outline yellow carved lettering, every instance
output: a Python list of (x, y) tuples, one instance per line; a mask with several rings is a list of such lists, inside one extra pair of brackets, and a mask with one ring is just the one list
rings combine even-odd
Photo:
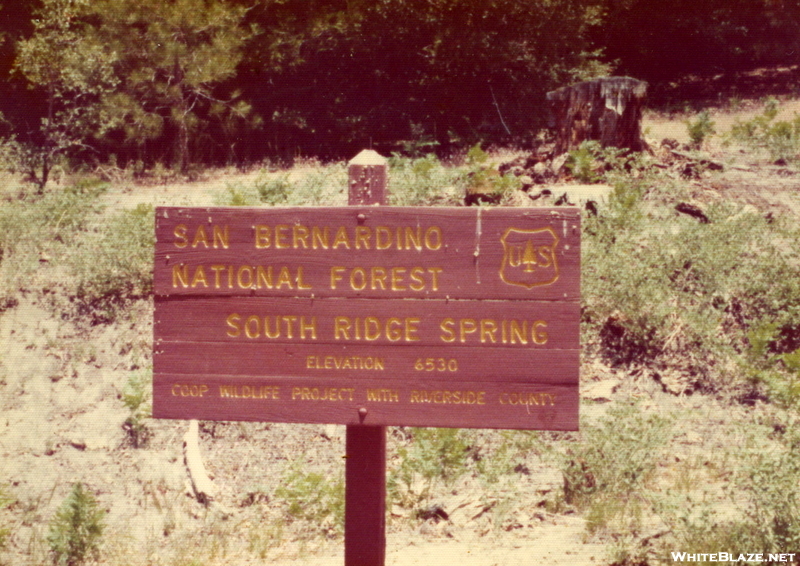
[(350, 274), (350, 284), (352, 289), (358, 291), (364, 290), (367, 284), (367, 279), (366, 272), (362, 267), (357, 267), (352, 270)]
[(255, 228), (255, 247), (258, 249), (265, 249), (271, 247), (271, 231), (269, 226), (265, 225), (257, 225)]
[(343, 279), (343, 274), (345, 271), (345, 267), (334, 266), (336, 267), (331, 267), (331, 274), (330, 279), (331, 279), (330, 283), (331, 289), (336, 289), (337, 283)]
[(406, 268), (398, 267), (394, 267), (391, 271), (391, 289), (394, 291), (402, 291), (407, 290), (405, 286), (401, 284), (404, 278), (404, 274), (407, 272)]
[(175, 247), (180, 248), (185, 248), (188, 244), (188, 240), (187, 233), (188, 227), (184, 224), (179, 224), (175, 226), (173, 233), (176, 239), (174, 243)]
[(454, 331), (455, 324), (455, 320), (451, 318), (446, 318), (441, 321), (440, 326), (442, 333), (440, 335), (440, 339), (445, 342), (454, 342), (456, 338), (455, 329)]
[(241, 333), (241, 330), (239, 326), (240, 315), (236, 313), (232, 313), (227, 317), (226, 322), (230, 328), (227, 333), (228, 336), (234, 338), (239, 337)]
[(194, 288), (201, 284), (204, 287), (208, 287), (208, 282), (205, 273), (204, 266), (200, 265), (196, 268), (194, 276), (192, 280), (191, 287)]
[(220, 247), (228, 250), (229, 244), (229, 228), (227, 224), (222, 227), (215, 225), (213, 227), (213, 245), (214, 249), (218, 249)]
[(410, 278), (413, 282), (409, 284), (410, 289), (414, 291), (422, 291), (425, 287), (425, 281), (423, 278), (425, 271), (422, 267), (415, 267), (411, 269), (409, 274)]
[(355, 229), (355, 249), (370, 249), (370, 242), (372, 234), (371, 228), (364, 226), (357, 226)]
[(289, 267), (283, 266), (279, 273), (276, 289), (281, 289), (284, 285), (290, 289), (293, 289), (293, 286), (289, 270)]
[(381, 290), (386, 290), (386, 281), (388, 276), (385, 268), (376, 266), (372, 266), (370, 271), (371, 275), (371, 290), (376, 290), (379, 286)]
[(351, 321), (348, 317), (342, 316), (337, 316), (334, 320), (334, 338), (337, 340), (341, 339), (348, 340), (350, 335)]
[(302, 246), (302, 248), (307, 249), (309, 248), (309, 240), (310, 234), (308, 228), (302, 225), (297, 224), (293, 226), (292, 237), (292, 245), (295, 250)]
[(548, 339), (548, 334), (546, 330), (540, 330), (547, 327), (546, 321), (542, 320), (538, 320), (534, 322), (533, 321), (531, 334), (533, 342), (538, 345), (542, 345), (547, 343)]
[(442, 233), (441, 228), (434, 226), (427, 228), (425, 234), (425, 247), (430, 250), (435, 251), (440, 249), (442, 245)]
[(339, 228), (335, 236), (332, 248), (336, 250), (339, 246), (343, 246), (347, 249), (351, 249), (349, 238), (346, 228), (343, 226)]
[(253, 268), (245, 265), (239, 267), (237, 275), (237, 281), (239, 288), (245, 289), (253, 287)]
[(384, 226), (378, 226), (375, 231), (376, 237), (376, 250), (385, 250), (391, 248), (392, 242), (392, 236), (391, 231), (388, 227)]
[(296, 284), (298, 290), (307, 290), (312, 288), (312, 286), (305, 283), (303, 279), (303, 267), (298, 265), (297, 269)]
[(289, 226), (284, 224), (275, 225), (274, 238), (275, 249), (288, 249), (290, 246), (287, 241), (288, 237), (287, 231), (289, 230)]
[(172, 286), (175, 288), (180, 284), (184, 288), (189, 287), (189, 280), (188, 265), (184, 264), (174, 265), (173, 268)]
[(264, 288), (269, 289), (273, 289), (273, 266), (268, 266), (265, 270), (264, 266), (258, 265), (256, 272), (256, 288), (259, 289)]
[(196, 248), (201, 244), (206, 248), (208, 248), (208, 238), (204, 226), (200, 225), (197, 229), (192, 243), (192, 248)]
[(315, 225), (312, 229), (312, 248), (316, 250), (320, 248), (323, 249), (329, 249), (329, 238), (330, 232), (327, 226), (321, 229)]

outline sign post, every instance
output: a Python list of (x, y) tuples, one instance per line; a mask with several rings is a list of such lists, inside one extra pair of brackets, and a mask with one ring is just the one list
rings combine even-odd
[[(386, 542), (385, 528), (386, 512), (386, 426), (358, 425), (346, 426), (345, 503), (345, 566), (384, 566)], [(372, 150), (364, 150), (350, 161), (348, 171), (349, 192), (348, 205), (386, 205), (387, 160)], [(359, 414), (366, 418), (369, 410), (365, 407), (359, 407)]]
[(374, 152), (363, 152), (350, 163), (350, 206), (326, 208), (157, 208), (156, 219), (153, 415), (158, 418), (340, 424), (347, 425), (346, 458), (345, 562), (347, 566), (382, 566), (385, 558), (385, 475), (386, 425), (543, 430), (578, 430), (580, 282), (580, 211), (574, 208), (384, 207), (386, 196), (386, 161)]

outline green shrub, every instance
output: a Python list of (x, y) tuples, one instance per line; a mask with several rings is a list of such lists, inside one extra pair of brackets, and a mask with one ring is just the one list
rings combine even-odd
[(754, 387), (763, 386), (769, 398), (787, 408), (800, 406), (800, 347), (791, 351), (797, 344), (798, 328), (794, 322), (788, 319), (782, 328), (774, 321), (766, 322), (749, 330), (747, 334), (748, 347), (739, 363), (743, 373)]
[(587, 219), (582, 252), (584, 342), (589, 350), (594, 350), (614, 364), (623, 365), (646, 363), (655, 370), (676, 370), (696, 382), (712, 388), (743, 385), (734, 363), (747, 355), (749, 331), (765, 323), (775, 323), (779, 334), (790, 335), (794, 318), (800, 310), (800, 270), (795, 249), (787, 244), (797, 237), (796, 229), (726, 205), (713, 206), (707, 210), (712, 222), (705, 223), (652, 206), (648, 215), (635, 200), (622, 213), (612, 197), (611, 206), (598, 217)]
[(50, 524), (47, 538), (51, 551), (53, 562), (56, 566), (78, 566), (88, 560), (98, 556), (104, 525), (104, 518), (105, 512), (99, 508), (97, 501), (91, 493), (87, 491), (81, 483), (75, 483), (68, 497), (64, 501)]
[(565, 452), (555, 454), (563, 476), (562, 498), (564, 503), (586, 511), (588, 528), (592, 532), (606, 528), (616, 520), (637, 522), (647, 504), (646, 489), (658, 466), (661, 452), (670, 439), (670, 422), (660, 416), (643, 414), (635, 404), (611, 408), (607, 415), (596, 423), (581, 422), (581, 441), (568, 447)]
[(399, 447), (398, 454), (400, 465), (392, 470), (387, 481), (387, 488), (392, 499), (407, 507), (415, 507), (428, 499), (439, 484), (451, 485), (469, 470), (467, 466), (470, 444), (467, 432), (461, 429), (439, 428), (413, 428), (410, 445)]
[(258, 195), (260, 202), (269, 205), (280, 205), (286, 202), (293, 187), (288, 174), (283, 174), (276, 176), (268, 176), (263, 173), (256, 180), (254, 187)]
[(276, 174), (265, 171), (261, 171), (254, 181), (248, 184), (227, 185), (224, 193), (215, 196), (215, 204), (219, 206), (328, 206), (346, 203), (347, 173), (344, 164), (318, 165), (310, 168), (297, 167), (294, 180), (289, 174)]
[(598, 182), (602, 177), (600, 158), (602, 151), (599, 141), (583, 141), (578, 148), (569, 152), (569, 156), (566, 165), (573, 177), (578, 181), (582, 183), (591, 183)]
[(297, 179), (292, 182), (292, 190), (288, 193), (285, 205), (290, 206), (328, 206), (343, 205), (347, 203), (348, 193), (348, 175), (346, 163), (335, 163), (323, 166), (317, 163), (312, 163), (313, 167), (306, 167), (300, 166), (297, 170)]
[(152, 280), (154, 237), (154, 210), (152, 206), (139, 204), (135, 209), (123, 211), (115, 215), (94, 231), (85, 233), (69, 255), (68, 264), (75, 279), (73, 291), (79, 313), (88, 315), (96, 322), (108, 322), (114, 320), (122, 307), (132, 300), (150, 295), (152, 291)]
[(458, 172), (445, 168), (436, 156), (432, 154), (417, 158), (408, 158), (395, 154), (389, 160), (389, 168), (390, 204), (398, 206), (422, 206), (434, 204), (442, 200), (444, 191), (449, 187), (455, 188), (458, 182)]
[(730, 138), (741, 143), (755, 151), (766, 151), (772, 159), (796, 159), (800, 150), (800, 116), (795, 115), (794, 119), (790, 121), (775, 121), (779, 110), (779, 102), (771, 97), (766, 100), (764, 110), (762, 114), (746, 122), (737, 121), (731, 129)]
[(705, 140), (715, 133), (715, 122), (711, 120), (708, 111), (703, 111), (699, 113), (694, 121), (687, 120), (686, 125), (690, 140), (691, 145), (696, 148), (700, 148), (703, 144)]
[(662, 555), (674, 551), (693, 553), (716, 552), (725, 549), (732, 549), (756, 548), (765, 553), (780, 553), (791, 552), (800, 547), (800, 485), (797, 480), (800, 475), (800, 437), (797, 426), (797, 417), (794, 412), (776, 413), (761, 423), (758, 418), (739, 424), (735, 433), (737, 441), (723, 448), (726, 453), (725, 484), (719, 494), (725, 499), (709, 498), (705, 495), (669, 492), (656, 500), (659, 516), (671, 534), (660, 544)]
[(122, 393), (122, 401), (130, 413), (123, 426), (128, 434), (129, 440), (135, 449), (146, 445), (150, 437), (151, 432), (147, 425), (147, 420), (151, 415), (151, 407), (150, 402), (152, 382), (152, 370), (132, 373), (127, 381)]
[(22, 190), (15, 198), (0, 202), (0, 305), (14, 304), (14, 296), (18, 290), (30, 290), (57, 283), (42, 279), (42, 267), (58, 265), (63, 257), (68, 254), (77, 234), (85, 229), (92, 216), (100, 210), (96, 199), (108, 186), (97, 183), (83, 183), (63, 189), (52, 189), (40, 194)]
[(304, 521), (308, 522), (314, 532), (321, 532), (329, 536), (337, 536), (343, 532), (344, 518), (344, 482), (343, 478), (333, 480), (325, 474), (305, 471), (303, 463), (298, 462), (291, 466), (280, 482), (280, 486), (275, 491), (275, 498), (284, 500), (288, 506), (287, 513), (291, 519)]

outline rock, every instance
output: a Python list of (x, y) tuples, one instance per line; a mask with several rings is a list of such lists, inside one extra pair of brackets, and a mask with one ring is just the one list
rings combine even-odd
[(607, 202), (608, 196), (613, 189), (610, 185), (600, 184), (590, 184), (586, 185), (562, 185), (552, 186), (551, 189), (554, 195), (566, 195), (565, 202), (571, 204), (583, 204), (589, 202), (603, 203)]
[(607, 402), (612, 400), (612, 395), (619, 387), (621, 383), (619, 380), (602, 380), (604, 381), (595, 382), (587, 387), (582, 388), (581, 395), (584, 399), (587, 399), (600, 402)]

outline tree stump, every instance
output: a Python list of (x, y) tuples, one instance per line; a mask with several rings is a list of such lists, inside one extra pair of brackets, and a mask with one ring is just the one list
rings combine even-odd
[(648, 148), (641, 135), (642, 108), (648, 83), (627, 77), (606, 77), (561, 88), (547, 93), (555, 118), (556, 135), (555, 156), (576, 148), (585, 140), (597, 140), (604, 147), (614, 147), (642, 151)]

